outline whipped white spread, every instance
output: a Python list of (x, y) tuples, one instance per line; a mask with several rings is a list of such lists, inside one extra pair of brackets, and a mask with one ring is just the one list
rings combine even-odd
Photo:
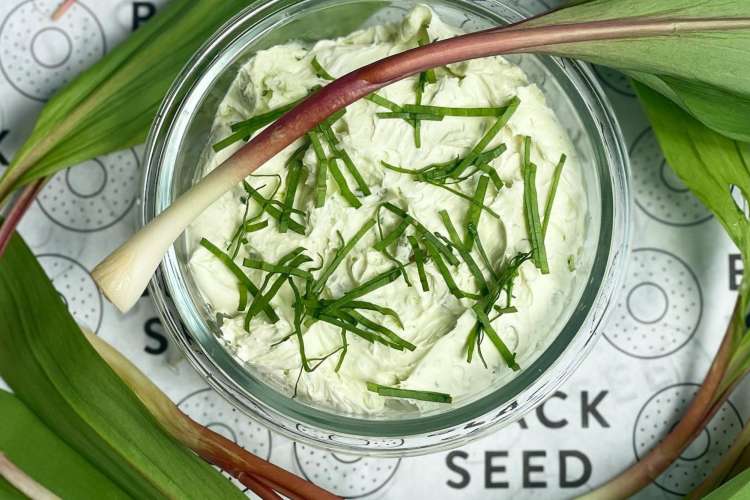
[[(225, 251), (245, 213), (245, 190), (239, 186), (216, 201), (190, 228), (190, 272), (210, 307), (222, 316), (221, 337), (235, 355), (291, 394), (299, 377), (296, 398), (340, 411), (361, 414), (378, 414), (395, 407), (428, 410), (440, 403), (388, 399), (366, 389), (366, 382), (409, 389), (449, 393), (457, 406), (490, 387), (497, 387), (518, 373), (511, 370), (487, 337), (481, 345), (486, 368), (477, 354), (467, 363), (466, 340), (477, 318), (471, 308), (475, 300), (454, 298), (434, 263), (425, 264), (430, 291), (421, 288), (415, 264), (406, 266), (411, 288), (401, 278), (361, 298), (396, 311), (402, 320), (403, 330), (389, 317), (374, 313), (366, 315), (415, 345), (417, 349), (400, 351), (347, 333), (348, 350), (339, 371), (335, 371), (339, 354), (332, 355), (314, 371), (300, 374), (301, 358), (296, 336), (280, 341), (294, 332), (294, 295), (289, 285), (283, 285), (270, 304), (281, 319), (272, 324), (264, 314), (255, 315), (246, 331), (239, 311), (238, 281), (220, 261), (198, 243), (204, 237)], [(513, 304), (519, 312), (502, 315), (491, 324), (524, 369), (549, 345), (567, 318), (563, 316), (582, 276), (574, 267), (582, 251), (587, 205), (575, 152), (566, 134), (538, 88), (529, 82), (521, 69), (499, 56), (457, 64), (437, 70), (438, 83), (427, 85), (422, 102), (427, 105), (461, 107), (501, 106), (518, 96), (521, 105), (487, 148), (505, 144), (508, 150), (490, 163), (506, 186), (498, 190), (490, 183), (484, 203), (501, 217), (500, 221), (483, 212), (477, 229), (490, 257), (497, 265), (530, 248), (523, 203), (522, 151), (524, 135), (532, 138), (531, 160), (537, 165), (536, 185), (541, 216), (556, 164), (563, 153), (568, 156), (556, 193), (545, 242), (550, 271), (545, 276), (528, 260), (521, 267), (513, 289)], [(277, 221), (267, 216), (269, 227), (250, 233), (234, 261), (240, 266), (244, 257), (256, 256), (273, 263), (298, 246), (315, 259), (303, 269), (329, 262), (342, 240), (349, 241), (364, 223), (375, 218), (378, 206), (387, 200), (405, 209), (431, 231), (448, 235), (437, 212), (446, 209), (463, 237), (468, 201), (441, 188), (384, 168), (381, 161), (407, 168), (419, 168), (465, 156), (497, 118), (491, 117), (453, 117), (421, 123), (421, 148), (415, 146), (413, 127), (403, 120), (378, 118), (375, 113), (389, 111), (363, 99), (346, 108), (346, 114), (333, 125), (336, 136), (356, 165), (373, 194), (364, 197), (340, 161), (339, 165), (362, 207), (349, 206), (329, 173), (325, 206), (315, 209), (313, 189), (318, 162), (311, 147), (302, 160), (310, 173), (296, 195), (295, 208), (306, 212), (305, 235), (278, 232)], [(429, 8), (420, 5), (400, 23), (372, 27), (335, 40), (322, 40), (311, 46), (292, 42), (258, 52), (241, 70), (220, 106), (211, 135), (212, 144), (231, 134), (230, 125), (287, 104), (306, 95), (313, 87), (327, 84), (312, 68), (313, 57), (336, 78), (383, 57), (415, 47), (419, 28), (427, 24), (430, 39), (445, 39), (461, 32), (443, 23)], [(374, 276), (393, 267), (393, 262), (373, 248), (379, 239), (377, 227), (360, 240), (327, 282), (322, 297), (336, 298)], [(304, 346), (308, 359), (324, 357), (342, 346), (341, 329), (319, 320), (304, 325)], [(377, 93), (399, 104), (415, 103), (415, 77), (392, 84)], [(286, 177), (286, 161), (303, 142), (298, 141), (260, 168), (255, 174)], [(476, 291), (475, 279), (463, 263), (449, 270), (461, 290)], [(208, 147), (202, 173), (210, 172), (239, 147), (239, 143), (215, 155)], [(269, 197), (278, 178), (250, 176), (247, 182)], [(403, 236), (391, 252), (402, 263), (410, 261), (411, 249)], [(450, 187), (472, 196), (480, 175)], [(261, 285), (267, 272), (242, 267), (254, 284)], [(399, 221), (383, 210), (385, 234)], [(256, 214), (260, 207), (251, 201), (249, 213)], [(282, 200), (283, 184), (275, 197)]]

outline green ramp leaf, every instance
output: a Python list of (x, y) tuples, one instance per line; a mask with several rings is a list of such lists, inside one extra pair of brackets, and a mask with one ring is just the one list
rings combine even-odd
[(166, 7), (120, 45), (56, 94), (45, 106), (31, 135), (16, 155), (0, 181), (0, 203), (13, 190), (27, 183), (94, 157), (142, 143), (158, 108), (174, 78), (201, 45), (224, 23), (243, 8), (252, 3), (252, 0), (211, 1), (171, 0)]
[(0, 316), (3, 320), (3, 327), (0, 331), (0, 374), (23, 403), (53, 432), (100, 470), (123, 491), (134, 498), (245, 498), (240, 492), (218, 472), (187, 449), (168, 436), (135, 395), (99, 356), (83, 335), (33, 255), (17, 234), (11, 241), (0, 263)]
[[(709, 127), (729, 137), (742, 141), (750, 142), (750, 29), (685, 33), (675, 37), (656, 37), (582, 42), (548, 46), (537, 51), (580, 59), (618, 69), (669, 98)], [(630, 21), (646, 18), (667, 20), (712, 19), (735, 19), (746, 22), (750, 19), (750, 2), (743, 0), (589, 0), (540, 17), (523, 24), (529, 26), (577, 23), (588, 21), (614, 20), (612, 30), (625, 25)]]
[[(130, 498), (127, 494), (106, 476), (58, 437), (42, 422), (15, 396), (0, 389), (0, 413), (2, 420), (0, 427), (0, 449), (18, 467), (40, 484), (62, 498)], [(5, 493), (0, 485), (0, 497), (6, 498)]]

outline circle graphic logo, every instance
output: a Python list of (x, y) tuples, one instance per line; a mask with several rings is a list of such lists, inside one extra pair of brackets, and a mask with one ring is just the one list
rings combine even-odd
[(125, 216), (134, 203), (137, 196), (138, 170), (139, 162), (136, 153), (129, 149), (91, 160), (56, 174), (50, 180), (39, 195), (38, 201), (41, 209), (52, 221), (69, 230), (80, 232), (92, 232), (102, 230), (112, 226)]
[(347, 498), (361, 498), (372, 494), (384, 488), (394, 476), (400, 464), (400, 459), (380, 459), (336, 453), (322, 450), (299, 443), (294, 443), (294, 454), (297, 465), (305, 478), (337, 495)]
[[(725, 402), (702, 432), (673, 464), (670, 468), (657, 478), (654, 482), (660, 489), (678, 495), (685, 495), (694, 489), (719, 462), (722, 455), (728, 451), (743, 425), (743, 420), (731, 402)], [(686, 408), (699, 389), (699, 384), (684, 383), (670, 386), (657, 392), (647, 401), (638, 414), (633, 433), (633, 444), (636, 457), (640, 460), (679, 422)]]
[(696, 276), (683, 260), (668, 252), (656, 249), (645, 248), (632, 251), (630, 270), (604, 333), (605, 337), (618, 350), (637, 358), (658, 358), (674, 353), (682, 347), (692, 338), (701, 320), (703, 303), (701, 287)]
[(80, 1), (76, 2), (60, 20), (52, 21), (51, 16), (58, 4), (59, 0), (27, 0), (14, 8), (8, 15), (0, 28), (0, 69), (13, 87), (25, 96), (35, 100), (46, 101), (56, 90), (69, 82), (77, 75), (105, 54), (106, 44), (103, 29), (93, 12)]
[(637, 205), (650, 217), (662, 223), (674, 226), (690, 226), (700, 224), (712, 218), (710, 211), (695, 197), (676, 175), (664, 158), (652, 129), (648, 128), (635, 140), (631, 148), (630, 155), (632, 166), (632, 179)]
[(103, 313), (103, 299), (88, 270), (72, 258), (58, 254), (39, 254), (37, 258), (42, 267), (67, 306), (76, 321), (97, 333), (101, 325)]

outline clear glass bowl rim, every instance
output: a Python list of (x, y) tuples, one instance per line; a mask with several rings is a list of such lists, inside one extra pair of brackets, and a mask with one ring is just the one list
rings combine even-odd
[[(566, 60), (562, 71), (575, 74), (585, 84), (583, 99), (587, 105), (587, 112), (596, 119), (603, 154), (607, 161), (611, 199), (608, 207), (603, 208), (599, 242), (590, 277), (597, 274), (602, 277), (585, 315), (577, 324), (591, 323), (595, 327), (589, 332), (570, 331), (572, 318), (543, 354), (513, 380), (480, 399), (440, 415), (388, 421), (338, 416), (292, 401), (286, 405), (270, 404), (246, 389), (222, 367), (185, 327), (173, 303), (168, 284), (168, 274), (178, 267), (168, 263), (177, 258), (171, 250), (148, 286), (163, 323), (172, 340), (179, 345), (191, 364), (218, 393), (248, 415), (292, 439), (339, 451), (394, 456), (421, 454), (454, 447), (469, 439), (479, 437), (521, 418), (552, 394), (586, 357), (601, 330), (601, 325), (614, 291), (618, 289), (625, 272), (625, 256), (628, 252), (630, 224), (629, 160), (624, 140), (613, 110), (591, 69), (584, 63)], [(240, 32), (240, 27), (250, 25), (281, 10), (306, 4), (317, 4), (320, 0), (266, 0), (249, 6), (228, 22), (200, 49), (174, 82), (162, 104), (149, 134), (145, 151), (140, 225), (144, 225), (164, 208), (164, 200), (159, 200), (159, 176), (167, 138), (186, 96), (203, 75), (199, 72), (225, 49)], [(317, 439), (301, 431), (300, 425), (323, 434), (334, 432), (353, 437), (402, 438), (410, 436), (428, 437), (426, 444), (392, 450), (371, 447), (361, 443), (335, 441), (323, 438)], [(503, 417), (468, 434), (449, 439), (428, 439), (445, 434), (444, 430), (478, 419), (502, 407)], [(484, 9), (501, 5), (509, 23), (525, 18), (514, 6), (503, 0), (487, 0), (482, 3)], [(448, 0), (455, 4), (471, 4), (470, 0)], [(523, 398), (526, 403), (516, 406), (507, 404)], [(344, 0), (340, 3), (357, 3), (362, 0)], [(515, 18), (507, 18), (508, 11), (515, 13)]]

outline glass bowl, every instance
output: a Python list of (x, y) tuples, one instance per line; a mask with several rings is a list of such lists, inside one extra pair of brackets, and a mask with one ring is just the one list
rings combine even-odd
[[(567, 319), (551, 342), (517, 377), (472, 396), (465, 404), (427, 412), (385, 417), (346, 415), (289, 397), (233, 356), (217, 337), (218, 329), (187, 269), (188, 244), (184, 236), (172, 247), (151, 282), (150, 290), (167, 330), (197, 371), (227, 400), (263, 424), (298, 441), (349, 453), (405, 456), (450, 448), (517, 420), (551, 395), (590, 351), (611, 298), (623, 275), (629, 224), (628, 160), (621, 133), (611, 108), (590, 69), (584, 64), (557, 58), (522, 55), (508, 58), (526, 71), (530, 80), (538, 85), (568, 131), (579, 157), (588, 200), (587, 233), (582, 263), (588, 270), (569, 306)], [(195, 56), (175, 81), (155, 120), (146, 149), (141, 223), (147, 223), (194, 183), (200, 174), (198, 166), (217, 107), (240, 68), (255, 52), (293, 39), (310, 41), (344, 35), (360, 27), (399, 19), (418, 2), (407, 0), (272, 0), (253, 4), (225, 25)], [(517, 22), (525, 17), (505, 0), (435, 0), (429, 5), (448, 23), (470, 31)]]

